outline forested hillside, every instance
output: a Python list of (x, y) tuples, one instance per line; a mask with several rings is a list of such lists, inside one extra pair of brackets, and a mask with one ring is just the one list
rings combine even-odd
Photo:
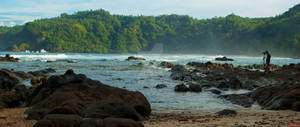
[(0, 48), (3, 50), (13, 50), (18, 51), (27, 50), (36, 50), (45, 49), (52, 52), (82, 52), (105, 53), (135, 53), (150, 50), (156, 42), (164, 44), (164, 53), (194, 53), (217, 54), (258, 55), (264, 50), (269, 50), (274, 54), (284, 56), (299, 56), (300, 52), (300, 3), (281, 15), (275, 17), (261, 18), (245, 18), (232, 14), (225, 17), (218, 17), (210, 19), (200, 20), (184, 15), (163, 15), (155, 17), (151, 16), (134, 16), (112, 15), (108, 12), (104, 10), (84, 11), (70, 15), (65, 13), (58, 17), (54, 18), (37, 20), (23, 25), (10, 28), (4, 27), (0, 27)]

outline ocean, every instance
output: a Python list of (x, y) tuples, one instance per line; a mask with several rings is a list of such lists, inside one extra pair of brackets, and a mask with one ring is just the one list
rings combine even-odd
[[(199, 93), (194, 93), (190, 92), (184, 93), (178, 93), (174, 92), (174, 86), (183, 82), (179, 81), (175, 81), (171, 79), (169, 69), (159, 67), (159, 64), (163, 61), (179, 64), (185, 64), (189, 62), (206, 62), (210, 61), (216, 63), (227, 63), (232, 64), (235, 66), (242, 65), (263, 64), (262, 57), (236, 56), (225, 56), (233, 59), (236, 61), (222, 62), (213, 60), (217, 57), (222, 57), (222, 55), (197, 55), (175, 54), (102, 54), (80, 53), (27, 53), (5, 52), (0, 52), (0, 56), (5, 56), (5, 54), (10, 54), (14, 57), (20, 59), (20, 62), (14, 63), (4, 62), (0, 62), (0, 68), (12, 69), (16, 71), (24, 71), (26, 72), (39, 70), (49, 68), (54, 68), (57, 72), (53, 75), (62, 74), (69, 69), (73, 69), (77, 73), (86, 74), (90, 79), (98, 80), (105, 84), (121, 88), (125, 88), (132, 91), (139, 91), (143, 93), (149, 101), (154, 112), (215, 112), (224, 109), (244, 109), (225, 100), (219, 99), (217, 95), (205, 90)], [(293, 63), (300, 63), (300, 59), (285, 58), (275, 57), (273, 56), (270, 63), (282, 66), (283, 65)], [(129, 56), (133, 56), (145, 58), (147, 61), (125, 61)], [(241, 93), (250, 92), (246, 90), (230, 90), (222, 93), (224, 94)], [(167, 85), (167, 88), (159, 89), (153, 88), (159, 84), (163, 84)], [(259, 109), (259, 106), (255, 105), (248, 109)], [(30, 85), (30, 81), (25, 81), (23, 84)], [(76, 63), (70, 63), (67, 61), (72, 61)], [(145, 86), (150, 88), (144, 88)]]

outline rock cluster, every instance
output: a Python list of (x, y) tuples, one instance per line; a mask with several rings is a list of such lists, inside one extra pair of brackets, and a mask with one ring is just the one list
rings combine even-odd
[[(66, 119), (74, 122), (74, 126), (93, 124), (100, 122), (99, 125), (106, 127), (107, 126), (119, 125), (126, 126), (132, 125), (137, 126), (141, 125), (134, 121), (145, 120), (149, 116), (151, 109), (149, 102), (140, 92), (133, 92), (118, 88), (105, 85), (98, 81), (92, 80), (81, 74), (75, 74), (72, 70), (68, 70), (64, 75), (56, 76), (52, 76), (35, 89), (31, 95), (28, 105), (30, 107), (27, 111), (28, 115), (28, 119), (33, 119), (40, 120), (37, 124), (37, 126), (59, 122), (61, 121), (63, 115), (71, 115), (72, 117)], [(117, 123), (112, 123), (102, 124), (112, 120)], [(116, 118), (114, 119), (108, 119), (110, 118)]]
[[(83, 126), (118, 127), (122, 126), (127, 127), (141, 127), (143, 126), (139, 121), (147, 119), (151, 111), (150, 105), (147, 99), (139, 92), (134, 92), (106, 85), (98, 81), (92, 80), (81, 74), (75, 74), (73, 70), (69, 70), (63, 75), (55, 75), (51, 76), (46, 74), (56, 71), (52, 69), (48, 69), (32, 72), (24, 73), (2, 69), (0, 72), (0, 108), (29, 107), (25, 114), (28, 114), (27, 119), (33, 120), (38, 120), (36, 127), (47, 126), (54, 126), (63, 127), (68, 126), (72, 127)], [(28, 86), (22, 85), (22, 81), (26, 80), (31, 79), (31, 83), (39, 83), (35, 86)]]
[[(48, 69), (37, 71), (27, 73), (23, 72), (15, 72), (11, 70), (4, 69), (0, 70), (0, 109), (3, 108), (9, 108), (20, 107), (26, 105), (27, 102), (30, 95), (33, 91), (35, 86), (42, 83), (42, 80), (50, 75), (47, 74), (52, 73), (56, 71), (48, 67)], [(23, 85), (23, 81), (25, 81), (26, 80), (31, 80), (31, 85), (33, 86), (27, 86)]]
[(290, 109), (299, 111), (300, 99), (300, 87), (296, 84), (300, 84), (300, 64), (294, 64), (286, 65), (282, 67), (274, 65), (270, 73), (266, 73), (258, 71), (252, 71), (247, 69), (258, 68), (262, 67), (257, 65), (247, 66), (241, 66), (235, 67), (231, 64), (218, 64), (209, 62), (205, 63), (195, 62), (191, 62), (186, 65), (188, 66), (180, 65), (175, 65), (171, 70), (171, 78), (174, 80), (178, 80), (187, 82), (187, 84), (192, 84), (188, 86), (183, 84), (175, 86), (174, 90), (177, 92), (198, 91), (196, 89), (199, 91), (206, 89), (216, 94), (221, 94), (221, 90), (225, 91), (229, 89), (236, 90), (242, 89), (251, 91), (249, 93), (241, 94), (219, 95), (219, 97), (230, 101), (234, 104), (240, 105), (244, 107), (251, 107), (254, 102), (256, 102), (264, 108), (267, 109), (277, 110), (282, 109)]

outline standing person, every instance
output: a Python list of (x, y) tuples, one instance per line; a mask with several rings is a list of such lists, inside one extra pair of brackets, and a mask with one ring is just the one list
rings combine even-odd
[(266, 58), (266, 54), (267, 53), (263, 52), (263, 65), (265, 68), (266, 64), (265, 60)]
[(270, 53), (267, 51), (265, 51), (266, 57), (266, 67), (265, 72), (269, 72), (270, 70), (269, 69), (271, 57)]

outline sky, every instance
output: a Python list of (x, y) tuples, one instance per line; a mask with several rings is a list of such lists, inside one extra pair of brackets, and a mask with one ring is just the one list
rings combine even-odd
[(112, 14), (133, 15), (138, 15), (155, 16), (165, 14), (173, 14), (188, 15), (198, 19), (205, 19), (214, 17), (225, 16), (232, 13), (244, 17), (266, 17), (275, 16), (283, 13), (296, 4), (300, 4), (300, 0), (0, 0), (0, 26), (13, 26), (17, 24), (23, 24), (32, 21), (36, 19), (56, 17), (63, 13), (71, 14), (78, 11), (101, 9), (101, 8), (107, 10)]

